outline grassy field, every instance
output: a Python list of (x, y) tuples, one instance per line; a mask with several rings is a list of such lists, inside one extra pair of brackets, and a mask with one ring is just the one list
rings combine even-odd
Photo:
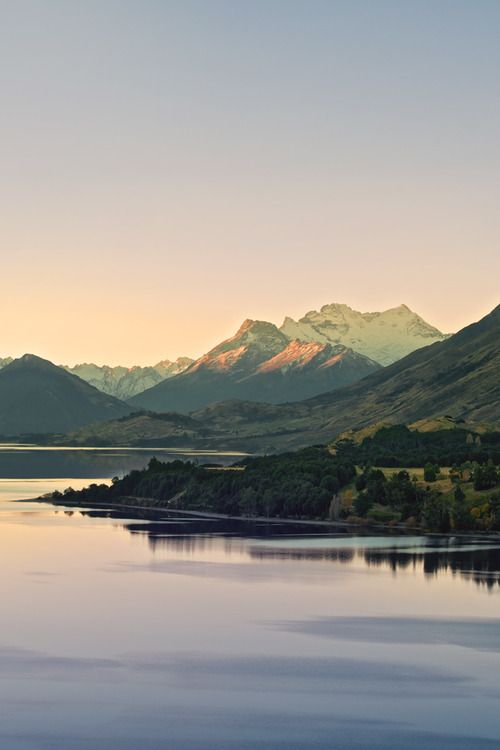
[[(378, 467), (384, 474), (387, 480), (402, 471), (407, 471), (411, 479), (416, 478), (418, 486), (424, 488), (429, 487), (440, 493), (443, 503), (451, 506), (454, 502), (455, 490), (459, 485), (465, 496), (464, 503), (470, 508), (487, 503), (493, 492), (500, 490), (500, 487), (486, 490), (475, 490), (469, 474), (464, 476), (459, 483), (452, 481), (449, 467), (442, 467), (437, 479), (433, 482), (429, 482), (424, 479), (424, 467), (411, 467), (400, 466), (396, 467)], [(349, 513), (359, 493), (356, 488), (356, 478), (341, 490), (341, 508)], [(375, 503), (369, 513), (370, 518), (385, 522), (398, 519), (398, 515), (385, 506)], [(361, 467), (356, 467), (359, 476), (362, 472)]]

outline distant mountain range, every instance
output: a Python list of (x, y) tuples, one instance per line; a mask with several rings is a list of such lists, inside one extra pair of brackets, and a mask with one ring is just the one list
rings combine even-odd
[(377, 422), (408, 423), (449, 415), (456, 420), (465, 420), (470, 423), (500, 424), (500, 305), (487, 316), (446, 339), (418, 350), (389, 366), (381, 369), (352, 385), (299, 403), (271, 406), (263, 404), (235, 402), (213, 405), (192, 415), (196, 419), (205, 424), (210, 423), (214, 432), (231, 434), (237, 424), (238, 436), (248, 436), (247, 447), (257, 446), (275, 450), (276, 446), (303, 445), (320, 441), (328, 441), (347, 429), (358, 429)]
[(346, 430), (358, 430), (373, 424), (421, 424), (420, 420), (441, 425), (444, 417), (446, 423), (499, 426), (500, 419), (500, 305), (486, 317), (445, 340), (420, 349), (388, 367), (378, 369), (355, 384), (297, 403), (271, 404), (232, 400), (212, 404), (186, 417), (178, 414), (159, 415), (153, 414), (133, 415), (122, 420), (85, 429), (70, 438), (77, 443), (102, 444), (110, 440), (126, 444), (178, 445), (273, 452), (281, 449), (331, 441)]
[(103, 392), (121, 399), (126, 400), (166, 379), (174, 376), (182, 372), (195, 361), (187, 357), (179, 357), (176, 361), (164, 360), (153, 366), (134, 366), (129, 368), (121, 366), (99, 366), (92, 363), (79, 364), (72, 367), (64, 366), (67, 371), (81, 378)]
[(444, 340), (447, 336), (426, 322), (416, 313), (403, 304), (397, 307), (381, 312), (361, 313), (344, 304), (331, 304), (323, 306), (319, 311), (311, 311), (297, 321), (286, 317), (280, 329), (289, 339), (337, 345), (341, 344), (384, 365), (388, 365), (417, 349), (435, 342)]
[(12, 361), (0, 370), (0, 434), (6, 436), (32, 433), (67, 432), (95, 422), (113, 419), (130, 413), (131, 409), (128, 405), (111, 396), (104, 394), (81, 379), (48, 361), (27, 353), (19, 359)]
[[(182, 356), (174, 361), (164, 360), (152, 366), (116, 367), (86, 363), (64, 368), (104, 392), (122, 400), (129, 400), (170, 378), (174, 378), (188, 370), (198, 372), (197, 377), (182, 380), (160, 398), (158, 390), (133, 403), (156, 408), (187, 411), (210, 403), (207, 399), (237, 397), (271, 401), (303, 399), (333, 388), (341, 387), (366, 375), (376, 363), (387, 365), (418, 348), (447, 337), (404, 305), (381, 312), (361, 313), (343, 304), (331, 304), (308, 313), (297, 322), (287, 316), (279, 330), (269, 322), (256, 329), (252, 344), (253, 354), (240, 352), (234, 367), (226, 367), (228, 378), (222, 377), (222, 368), (214, 362), (208, 363), (214, 351), (223, 352), (226, 341), (196, 361)], [(265, 359), (258, 352), (259, 347), (265, 356), (267, 343), (257, 341), (258, 336), (272, 330), (273, 346), (267, 353), (267, 359), (278, 358), (264, 368)], [(11, 358), (0, 359), (0, 369), (12, 362)], [(188, 397), (184, 391), (188, 384), (194, 392)], [(174, 403), (170, 395), (175, 393), (180, 402)], [(220, 378), (213, 378), (213, 373), (218, 369)], [(242, 382), (235, 388), (235, 380)], [(365, 358), (373, 361), (369, 366)], [(252, 365), (252, 355), (257, 358)], [(332, 360), (339, 356), (337, 364)]]
[(379, 364), (342, 345), (291, 340), (271, 322), (246, 320), (234, 336), (220, 344), (189, 366), (183, 373), (162, 382), (130, 399), (132, 406), (158, 411), (189, 413), (216, 401), (236, 398), (274, 403), (300, 400), (347, 385), (380, 368)]
[[(93, 363), (84, 363), (73, 366), (61, 365), (64, 369), (80, 378), (104, 393), (114, 396), (119, 399), (126, 400), (166, 379), (182, 372), (195, 361), (188, 357), (180, 357), (173, 361), (166, 359), (152, 366), (135, 366), (129, 367), (119, 366), (97, 365)], [(14, 360), (10, 357), (0, 359), (0, 370)]]
[(173, 411), (188, 413), (220, 400), (237, 399), (278, 403), (303, 400), (353, 383), (403, 355), (427, 344), (443, 340), (447, 337), (404, 305), (378, 313), (360, 313), (345, 305), (331, 304), (309, 313), (297, 322), (287, 317), (280, 329), (268, 322), (247, 320), (233, 337), (221, 343), (173, 378), (159, 383), (129, 399), (134, 406), (159, 411)]
[[(368, 383), (383, 382), (386, 372), (408, 367), (408, 357), (386, 369), (381, 367), (380, 362), (396, 356), (397, 352), (420, 345), (424, 341), (446, 344), (446, 337), (403, 305), (381, 313), (361, 314), (344, 305), (327, 305), (318, 312), (311, 312), (296, 322), (287, 317), (280, 329), (270, 322), (246, 320), (234, 336), (218, 345), (198, 359), (180, 358), (174, 362), (165, 360), (152, 367), (112, 367), (82, 364), (69, 368), (60, 368), (31, 354), (14, 361), (9, 358), (0, 360), (0, 434), (11, 434), (75, 431), (84, 426), (142, 410), (177, 413), (195, 413), (194, 419), (205, 423), (201, 432), (205, 435), (212, 430), (206, 419), (219, 430), (230, 417), (243, 426), (264, 413), (268, 428), (275, 419), (279, 423), (285, 418), (301, 419), (304, 401), (325, 394), (336, 402), (332, 419), (340, 421), (342, 411), (333, 394), (357, 382)], [(366, 404), (359, 390), (355, 401), (349, 405), (346, 427), (354, 427), (359, 414), (370, 413), (372, 405)], [(258, 403), (298, 405), (289, 412), (277, 409), (275, 415)], [(172, 417), (171, 421), (179, 435), (186, 431), (186, 422)], [(240, 402), (256, 402), (258, 409), (243, 407)], [(330, 408), (323, 405), (318, 416), (322, 418)], [(361, 353), (361, 349), (372, 352), (373, 358)], [(192, 436), (196, 431), (192, 425), (187, 431)], [(296, 430), (288, 422), (285, 431)], [(225, 402), (219, 409), (218, 402)]]
[[(0, 369), (0, 434), (75, 433), (76, 442), (102, 443), (104, 435), (115, 442), (120, 434), (127, 444), (164, 443), (269, 450), (331, 440), (347, 429), (356, 430), (375, 423), (413, 423), (419, 420), (437, 420), (447, 414), (456, 422), (499, 424), (500, 418), (500, 305), (486, 317), (443, 341), (426, 346), (385, 368), (344, 346), (292, 340), (271, 323), (245, 321), (235, 336), (219, 345), (181, 372), (141, 395), (158, 397), (166, 414), (138, 413), (137, 396), (131, 405), (99, 391), (79, 377), (34, 355), (25, 355)], [(190, 407), (189, 399), (211, 402), (185, 416), (174, 411)], [(323, 390), (328, 390), (315, 397), (291, 403), (291, 399), (316, 388)], [(253, 400), (261, 394), (273, 401), (289, 399), (289, 403), (260, 403)], [(165, 388), (174, 408), (163, 407)], [(341, 380), (359, 378), (365, 372), (365, 377), (347, 386)]]

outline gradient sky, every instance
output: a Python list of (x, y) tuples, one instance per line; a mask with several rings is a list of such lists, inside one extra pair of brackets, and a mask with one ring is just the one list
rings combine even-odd
[(442, 330), (454, 331), (499, 304), (500, 46), (500, 3), (496, 0), (179, 0), (2, 0), (0, 34), (0, 212), (1, 224), (0, 357), (31, 351), (59, 362), (148, 363), (183, 354), (198, 355), (232, 332), (246, 316), (281, 323), (285, 314), (297, 317), (328, 302), (344, 302), (362, 311), (384, 309), (404, 302)]

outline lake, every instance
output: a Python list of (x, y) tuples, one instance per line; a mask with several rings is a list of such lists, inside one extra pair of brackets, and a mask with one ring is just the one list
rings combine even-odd
[[(60, 451), (3, 446), (0, 450), (0, 600), (2, 604), (0, 648), (0, 749), (5, 750), (251, 750), (330, 750), (497, 749), (500, 741), (500, 539), (362, 533), (353, 534), (344, 529), (318, 533), (318, 527), (205, 520), (178, 514), (71, 508), (17, 501), (69, 486), (78, 487), (143, 465), (153, 453), (161, 458), (172, 452), (112, 450)], [(226, 463), (236, 459), (226, 455), (216, 459)], [(192, 460), (206, 460), (206, 456), (189, 455)]]

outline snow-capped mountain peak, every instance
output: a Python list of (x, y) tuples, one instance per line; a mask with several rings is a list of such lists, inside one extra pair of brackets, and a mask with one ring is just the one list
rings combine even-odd
[(380, 312), (361, 313), (344, 304), (332, 303), (321, 307), (319, 311), (310, 311), (297, 321), (287, 316), (280, 329), (290, 340), (295, 339), (308, 342), (315, 341), (319, 343), (342, 344), (386, 366), (422, 346), (446, 339), (446, 335), (425, 321), (405, 304)]
[(163, 360), (152, 366), (135, 366), (129, 367), (119, 366), (97, 365), (93, 363), (81, 363), (72, 367), (64, 366), (65, 369), (81, 378), (100, 390), (121, 399), (126, 400), (168, 378), (183, 372), (194, 361), (186, 357), (179, 357), (176, 361)]

